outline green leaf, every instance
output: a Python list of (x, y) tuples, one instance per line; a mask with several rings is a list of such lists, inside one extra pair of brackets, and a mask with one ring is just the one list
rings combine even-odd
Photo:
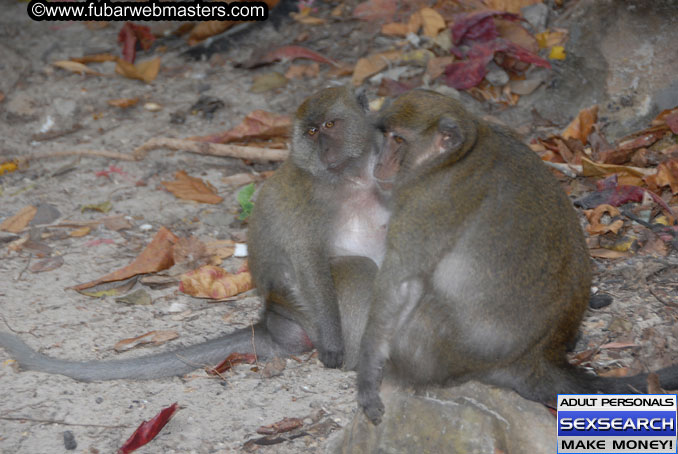
[(241, 212), (239, 218), (239, 220), (243, 221), (249, 217), (254, 206), (254, 204), (251, 200), (255, 190), (255, 186), (254, 183), (250, 183), (242, 188), (237, 194), (237, 200), (241, 207)]

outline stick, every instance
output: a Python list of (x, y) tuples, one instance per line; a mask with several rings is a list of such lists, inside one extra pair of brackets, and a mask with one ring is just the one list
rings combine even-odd
[(207, 155), (238, 158), (256, 161), (282, 161), (286, 159), (288, 154), (288, 150), (225, 144), (219, 144), (182, 139), (178, 139), (162, 137), (154, 137), (133, 151), (133, 154), (136, 159), (141, 159), (151, 150), (159, 148), (168, 148), (174, 150), (184, 150), (193, 153)]
[(128, 428), (132, 426), (126, 425), (103, 425), (99, 424), (77, 423), (70, 423), (62, 420), (40, 419), (33, 418), (29, 417), (22, 417), (18, 416), (14, 417), (10, 416), (0, 416), (0, 420), (17, 421), (25, 421), (41, 423), (64, 425), (69, 426), (92, 427), (107, 428), (111, 429), (120, 428)]

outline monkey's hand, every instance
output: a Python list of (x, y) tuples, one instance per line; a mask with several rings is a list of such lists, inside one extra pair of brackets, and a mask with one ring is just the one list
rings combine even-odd
[(368, 389), (360, 389), (359, 385), (358, 396), (358, 403), (366, 416), (374, 425), (378, 425), (382, 422), (382, 417), (385, 411), (384, 404), (380, 398), (378, 390)]

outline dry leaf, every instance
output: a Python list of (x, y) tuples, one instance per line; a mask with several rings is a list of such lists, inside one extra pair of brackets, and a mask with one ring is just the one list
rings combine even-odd
[(286, 86), (289, 81), (284, 75), (274, 71), (274, 72), (263, 74), (253, 76), (253, 82), (250, 91), (253, 93), (261, 93), (277, 89)]
[(616, 235), (623, 225), (623, 220), (619, 219), (609, 224), (605, 224), (601, 223), (602, 217), (606, 214), (613, 218), (618, 216), (622, 213), (615, 207), (607, 204), (602, 204), (591, 210), (585, 210), (584, 212), (590, 224), (586, 229), (589, 234), (596, 235), (612, 232)]
[(287, 417), (277, 422), (269, 425), (259, 427), (256, 431), (258, 434), (265, 435), (273, 435), (290, 431), (298, 428), (303, 426), (303, 419)]
[(359, 59), (355, 67), (352, 80), (353, 86), (358, 86), (362, 84), (364, 80), (386, 68), (390, 62), (398, 60), (402, 57), (402, 51), (389, 51), (383, 53), (373, 54), (365, 58)]
[[(311, 16), (307, 13), (303, 12), (301, 13), (290, 13), (290, 16), (296, 21), (303, 24), (308, 25), (323, 25), (327, 23), (326, 19)], [(305, 11), (310, 11), (310, 9), (306, 9)]]
[(160, 345), (171, 340), (178, 338), (179, 336), (177, 332), (172, 330), (155, 330), (133, 338), (124, 339), (115, 344), (114, 350), (118, 352), (126, 351), (147, 344)]
[(199, 178), (192, 177), (188, 175), (182, 170), (175, 172), (175, 181), (163, 181), (162, 184), (166, 189), (178, 198), (182, 199), (191, 200), (202, 203), (215, 204), (221, 203), (223, 198), (217, 195), (214, 187), (208, 183)]
[(291, 65), (287, 72), (284, 74), (287, 79), (297, 78), (310, 77), (315, 77), (319, 74), (320, 68), (318, 63), (313, 63), (310, 65)]
[(419, 31), (422, 25), (422, 18), (421, 13), (422, 12), (418, 11), (413, 14), (410, 17), (407, 24), (408, 28), (408, 33), (418, 34)]
[(542, 0), (484, 0), (485, 5), (490, 9), (504, 11), (518, 14), (523, 7), (542, 2)]
[(236, 274), (232, 274), (221, 268), (210, 265), (206, 265), (181, 276), (181, 281), (179, 290), (192, 296), (204, 298), (217, 299), (222, 299), (230, 297), (249, 290), (253, 287), (251, 276), (249, 272), (243, 272)]
[(449, 56), (432, 58), (428, 60), (427, 65), (426, 73), (429, 77), (431, 81), (441, 76), (444, 72), (446, 67), (454, 62), (455, 57), (451, 55)]
[(400, 36), (404, 37), (409, 33), (409, 29), (408, 24), (398, 23), (389, 23), (383, 25), (381, 29), (381, 33), (388, 36)]
[(596, 248), (588, 250), (591, 257), (598, 258), (612, 259), (623, 258), (627, 258), (632, 255), (628, 252), (623, 251), (619, 251), (603, 248)]
[(353, 11), (353, 16), (359, 19), (367, 21), (387, 20), (391, 20), (399, 8), (397, 0), (368, 0), (357, 5)]
[(577, 116), (566, 128), (562, 135), (565, 139), (573, 138), (578, 139), (583, 144), (587, 143), (589, 134), (593, 131), (593, 126), (597, 120), (598, 106), (595, 105), (591, 107), (580, 111)]
[(89, 74), (94, 75), (101, 76), (104, 75), (92, 69), (81, 63), (73, 61), (67, 60), (61, 61), (56, 61), (51, 64), (58, 67), (75, 73), (82, 74)]
[(110, 216), (102, 219), (103, 224), (108, 230), (117, 231), (128, 229), (132, 228), (132, 224), (122, 215), (116, 216)]
[(154, 417), (151, 420), (142, 422), (129, 439), (118, 449), (117, 454), (128, 454), (151, 441), (167, 423), (178, 409), (178, 404), (174, 403), (169, 407), (165, 408)]
[(657, 166), (655, 183), (659, 187), (670, 186), (672, 194), (678, 194), (678, 160), (675, 159), (667, 161), (661, 163)]
[(64, 264), (63, 256), (55, 256), (33, 263), (29, 268), (29, 270), (34, 273), (37, 273), (50, 271), (60, 267)]
[(594, 162), (584, 157), (581, 160), (582, 166), (582, 176), (589, 177), (604, 177), (612, 174), (616, 174), (620, 177), (625, 176), (632, 176), (637, 178), (641, 178), (654, 174), (654, 169), (646, 169), (638, 167), (609, 164), (602, 164)]
[(132, 263), (123, 268), (113, 272), (93, 281), (72, 287), (74, 289), (79, 291), (101, 283), (123, 280), (139, 274), (152, 273), (170, 268), (174, 264), (173, 257), (173, 247), (179, 238), (163, 226), (155, 236), (151, 242), (135, 259)]
[(115, 71), (122, 76), (133, 79), (138, 79), (148, 83), (152, 82), (157, 77), (161, 62), (160, 56), (152, 59), (134, 64), (129, 63), (121, 59), (117, 60)]
[(540, 49), (549, 48), (556, 46), (562, 46), (566, 43), (568, 36), (568, 29), (554, 29), (552, 30), (543, 32), (535, 35), (538, 44)]
[(115, 61), (120, 58), (108, 53), (100, 53), (102, 54), (85, 55), (87, 56), (71, 58), (70, 60), (76, 62), (85, 64), (88, 63), (98, 63), (110, 61)]
[(235, 243), (230, 240), (219, 240), (211, 242), (205, 244), (206, 254), (211, 256), (210, 259), (210, 265), (218, 265), (225, 259), (232, 256), (235, 250)]
[(257, 360), (256, 354), (250, 353), (238, 353), (236, 352), (231, 354), (224, 360), (214, 367), (208, 367), (204, 369), (208, 375), (218, 375), (223, 373), (229, 370), (234, 366), (242, 363), (251, 364), (255, 364)]
[(85, 226), (78, 228), (69, 232), (69, 236), (74, 237), (81, 237), (85, 236), (90, 233), (91, 229), (89, 226)]
[(190, 140), (192, 140), (215, 143), (222, 143), (241, 142), (246, 143), (253, 140), (265, 140), (280, 137), (288, 137), (292, 124), (290, 116), (286, 115), (277, 114), (261, 110), (255, 110), (246, 116), (241, 123), (230, 130), (220, 133), (207, 136), (191, 137)]
[(122, 108), (127, 108), (131, 107), (135, 105), (139, 102), (139, 97), (134, 97), (136, 98), (126, 98), (112, 99), (107, 101), (108, 104), (115, 107)]
[(533, 53), (538, 53), (539, 47), (537, 41), (520, 23), (512, 21), (497, 19), (495, 23), (500, 36), (524, 48)]
[(446, 28), (446, 24), (444, 19), (438, 12), (431, 8), (422, 8), (419, 12), (421, 18), (423, 29), (423, 35), (434, 39), (442, 30)]
[(37, 212), (37, 208), (33, 206), (26, 206), (20, 210), (17, 214), (7, 219), (0, 224), (0, 230), (1, 230), (13, 233), (18, 233), (22, 231), (31, 221), (34, 217)]

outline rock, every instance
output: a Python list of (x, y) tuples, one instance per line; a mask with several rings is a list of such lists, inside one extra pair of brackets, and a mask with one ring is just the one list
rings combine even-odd
[(556, 420), (543, 405), (523, 399), (515, 392), (473, 382), (468, 382), (458, 387), (429, 389), (415, 394), (387, 386), (382, 386), (382, 396), (386, 409), (382, 423), (376, 427), (367, 421), (362, 412), (358, 412), (344, 430), (330, 440), (327, 446), (327, 454), (394, 453), (535, 453), (552, 453), (556, 442)]
[(63, 431), (64, 446), (66, 450), (75, 450), (77, 447), (77, 443), (75, 439), (74, 434), (69, 430)]
[(507, 73), (500, 67), (494, 62), (490, 62), (487, 66), (488, 71), (485, 78), (491, 85), (500, 87), (503, 86), (509, 82), (509, 77)]
[(539, 2), (525, 7), (521, 9), (521, 14), (526, 21), (531, 25), (536, 32), (542, 32), (546, 27), (547, 21), (548, 19), (549, 9), (547, 5), (543, 3)]

